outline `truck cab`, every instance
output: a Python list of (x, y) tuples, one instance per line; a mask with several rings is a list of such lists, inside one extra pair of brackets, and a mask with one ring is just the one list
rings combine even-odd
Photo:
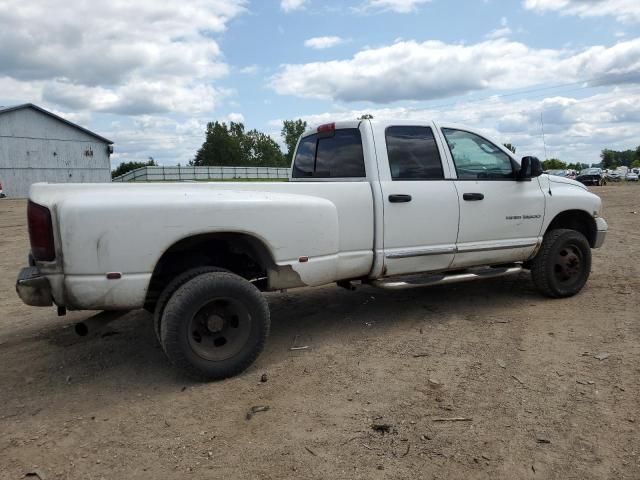
[(544, 232), (560, 212), (570, 212), (584, 222), (583, 230), (592, 246), (601, 244), (607, 225), (593, 213), (600, 210), (600, 200), (577, 182), (551, 179), (537, 168), (521, 173), (521, 161), (509, 150), (469, 127), (429, 121), (370, 121), (326, 123), (304, 133), (299, 142), (293, 163), (291, 180), (295, 182), (363, 182), (371, 186), (375, 216), (374, 264), (368, 275), (373, 278), (413, 273), (465, 268), (480, 265), (523, 262), (530, 258), (541, 244)]

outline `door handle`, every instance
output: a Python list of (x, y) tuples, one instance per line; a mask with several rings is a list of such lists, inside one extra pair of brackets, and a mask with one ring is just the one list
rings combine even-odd
[(483, 200), (485, 196), (481, 193), (464, 193), (462, 198), (466, 201), (476, 201)]
[(390, 203), (406, 203), (411, 201), (412, 200), (412, 196), (411, 195), (403, 194), (390, 194), (388, 198)]

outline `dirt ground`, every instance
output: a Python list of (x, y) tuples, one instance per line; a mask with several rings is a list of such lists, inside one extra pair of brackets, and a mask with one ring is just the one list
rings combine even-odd
[[(640, 479), (640, 251), (640, 185), (617, 185), (593, 189), (603, 197), (610, 233), (603, 249), (594, 252), (593, 273), (585, 290), (573, 299), (549, 300), (536, 293), (527, 273), (514, 278), (390, 293), (367, 287), (350, 292), (333, 286), (268, 295), (272, 311), (272, 333), (265, 352), (244, 375), (220, 383), (193, 383), (169, 367), (154, 337), (149, 314), (138, 310), (109, 325), (103, 332), (79, 338), (70, 327), (89, 313), (74, 313), (58, 318), (54, 309), (23, 306), (13, 290), (16, 273), (26, 262), (27, 244), (24, 201), (0, 200), (0, 479), (46, 479), (246, 478), (477, 479)], [(246, 419), (252, 406), (270, 407)], [(291, 345), (310, 348), (291, 351)], [(465, 421), (438, 421), (458, 417)]]

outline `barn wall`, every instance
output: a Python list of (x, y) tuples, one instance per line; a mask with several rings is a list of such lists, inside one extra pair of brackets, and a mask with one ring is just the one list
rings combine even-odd
[(0, 114), (0, 180), (7, 195), (13, 198), (27, 197), (30, 184), (37, 182), (64, 183), (109, 182), (111, 178), (109, 157), (107, 144), (84, 132), (46, 115), (32, 109), (27, 108)]

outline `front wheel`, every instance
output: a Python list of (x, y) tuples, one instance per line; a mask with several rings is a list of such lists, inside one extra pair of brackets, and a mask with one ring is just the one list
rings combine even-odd
[(181, 285), (171, 296), (162, 312), (161, 344), (171, 363), (194, 377), (212, 380), (224, 379), (239, 374), (251, 365), (262, 351), (270, 328), (270, 318), (268, 304), (258, 289), (244, 278), (229, 272), (211, 272), (198, 275)]
[(540, 250), (531, 263), (531, 272), (533, 281), (540, 293), (553, 298), (559, 298), (572, 296), (578, 293), (584, 286), (589, 278), (591, 266), (591, 251), (589, 243), (583, 234), (575, 230), (563, 229), (549, 231), (545, 236)]

